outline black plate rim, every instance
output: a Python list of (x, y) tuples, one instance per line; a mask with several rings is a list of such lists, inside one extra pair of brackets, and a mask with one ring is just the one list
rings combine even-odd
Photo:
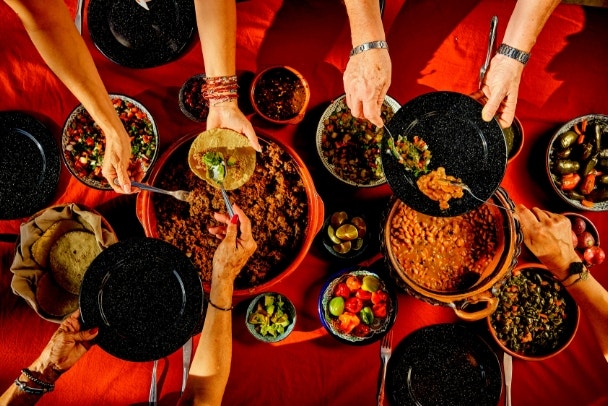
[[(37, 119), (29, 114), (19, 111), (2, 111), (0, 115), (0, 133), (11, 131), (19, 132), (31, 139), (41, 151), (41, 159), (46, 161), (38, 183), (29, 187), (30, 192), (18, 205), (12, 204), (8, 207), (0, 207), (0, 220), (9, 220), (28, 217), (40, 210), (48, 203), (55, 193), (59, 181), (61, 166), (61, 161), (59, 149), (49, 129)], [(18, 191), (2, 190), (2, 194), (6, 193), (13, 195)], [(18, 188), (23, 191), (23, 186)], [(7, 147), (3, 143), (3, 148)]]
[[(134, 51), (122, 45), (116, 40), (109, 27), (108, 14), (114, 2), (124, 0), (91, 0), (88, 5), (87, 12), (87, 21), (89, 34), (96, 48), (108, 59), (116, 64), (130, 68), (139, 69), (156, 67), (171, 62), (185, 52), (192, 40), (196, 31), (196, 25), (194, 5), (191, 0), (173, 0), (177, 7), (183, 8), (182, 17), (171, 33), (180, 46), (174, 49), (164, 49), (158, 52), (152, 48), (139, 51)], [(143, 10), (142, 6), (131, 0), (133, 10)], [(149, 5), (149, 13), (153, 13), (155, 8), (152, 1)]]
[[(466, 341), (469, 348), (473, 348), (473, 339), (478, 347), (478, 352), (483, 351), (487, 357), (487, 362), (486, 367), (493, 367), (494, 371), (485, 371), (486, 375), (492, 372), (497, 379), (494, 383), (496, 391), (495, 393), (488, 393), (488, 399), (491, 398), (487, 405), (494, 405), (498, 403), (502, 392), (503, 384), (503, 376), (500, 362), (496, 353), (484, 338), (469, 327), (461, 323), (441, 323), (422, 327), (412, 332), (403, 338), (393, 349), (393, 353), (387, 367), (388, 371), (387, 376), (387, 394), (390, 398), (391, 404), (396, 405), (398, 404), (413, 405), (417, 404), (415, 399), (396, 399), (394, 391), (394, 379), (397, 379), (398, 374), (393, 373), (398, 362), (406, 362), (399, 357), (405, 357), (404, 352), (420, 337), (424, 338), (424, 334), (432, 334), (440, 340), (447, 340), (456, 335), (460, 335), (462, 339)], [(416, 356), (424, 356), (429, 353), (422, 354), (417, 352)], [(428, 341), (423, 344), (427, 345)]]
[[(101, 252), (93, 261), (85, 274), (80, 291), (79, 306), (84, 329), (99, 327), (99, 333), (95, 341), (104, 351), (120, 359), (137, 362), (149, 361), (165, 357), (177, 350), (196, 332), (201, 322), (203, 311), (204, 292), (198, 271), (186, 256), (170, 243), (155, 238), (143, 237), (117, 242)], [(145, 254), (146, 250), (150, 254), (155, 253), (157, 260), (159, 253), (163, 254), (163, 258), (171, 261), (172, 268), (169, 272), (178, 273), (186, 293), (186, 301), (184, 315), (181, 319), (172, 321), (172, 329), (143, 341), (133, 337), (123, 337), (104, 322), (99, 303), (99, 296), (104, 280), (111, 272), (130, 260), (137, 261), (154, 257)], [(108, 268), (109, 263), (114, 268)], [(148, 271), (147, 267), (141, 271)]]
[[(450, 208), (442, 211), (437, 202), (430, 199), (420, 192), (412, 175), (403, 168), (392, 154), (386, 153), (388, 133), (383, 139), (382, 163), (388, 185), (399, 199), (417, 211), (427, 215), (442, 217), (449, 217), (464, 214), (480, 206), (491, 197), (501, 183), (505, 173), (508, 159), (506, 141), (502, 130), (496, 119), (486, 122), (481, 118), (482, 104), (468, 95), (451, 91), (433, 91), (416, 97), (403, 105), (386, 125), (391, 135), (395, 137), (399, 134), (408, 133), (414, 125), (419, 122), (421, 116), (431, 116), (438, 111), (445, 114), (447, 110), (446, 105), (457, 109), (456, 113), (466, 121), (473, 124), (483, 136), (485, 140), (485, 148), (492, 156), (492, 160), (486, 159), (487, 164), (478, 182), (473, 175), (480, 173), (479, 169), (467, 171), (453, 170), (455, 161), (438, 160), (435, 153), (431, 161), (431, 170), (444, 165), (448, 175), (460, 177), (482, 201), (475, 199), (466, 191), (463, 198), (450, 200)], [(422, 137), (432, 151), (441, 149), (432, 146), (436, 141), (432, 133)], [(419, 112), (428, 104), (435, 110)], [(490, 173), (493, 167), (497, 173)], [(459, 143), (452, 143), (452, 147)]]

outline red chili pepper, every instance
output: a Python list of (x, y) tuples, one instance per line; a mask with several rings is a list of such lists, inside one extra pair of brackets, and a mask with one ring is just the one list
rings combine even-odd
[(363, 301), (370, 300), (371, 300), (372, 296), (372, 292), (366, 291), (362, 289), (358, 289), (360, 290), (357, 290), (355, 296)]
[(581, 179), (580, 175), (577, 173), (570, 173), (572, 174), (567, 174), (562, 176), (561, 182), (561, 189), (565, 191), (573, 190), (577, 186)]
[(377, 290), (377, 291), (372, 293), (371, 300), (373, 304), (385, 303), (388, 299), (388, 294), (385, 292), (381, 290)]
[(595, 185), (596, 175), (594, 171), (592, 171), (592, 172), (585, 176), (584, 180), (580, 188), (581, 193), (584, 195), (588, 195), (594, 189)]

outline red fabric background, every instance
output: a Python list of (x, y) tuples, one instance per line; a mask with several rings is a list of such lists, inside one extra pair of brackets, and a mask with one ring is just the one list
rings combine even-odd
[[(234, 350), (232, 370), (224, 401), (225, 405), (374, 405), (380, 361), (378, 343), (357, 348), (340, 344), (325, 333), (318, 319), (316, 305), (319, 289), (328, 275), (344, 266), (328, 261), (316, 243), (297, 271), (272, 288), (289, 296), (298, 308), (298, 323), (290, 338), (274, 346), (255, 341), (244, 328), (244, 300), (234, 311)], [(298, 126), (271, 126), (252, 116), (257, 130), (292, 145), (307, 164), (328, 212), (342, 204), (375, 207), (380, 214), (392, 192), (387, 186), (356, 191), (338, 186), (327, 178), (314, 152), (315, 125), (328, 102), (343, 93), (341, 73), (345, 66), (350, 45), (347, 21), (341, 2), (322, 0), (252, 0), (238, 2), (238, 33), (237, 66), (243, 82), (266, 66), (285, 63), (301, 71), (310, 83), (312, 95), (307, 118)], [(502, 184), (514, 201), (555, 211), (572, 211), (555, 197), (546, 177), (544, 163), (547, 141), (554, 131), (571, 118), (590, 113), (608, 114), (608, 65), (608, 10), (560, 4), (541, 33), (523, 77), (517, 114), (526, 132), (523, 152), (509, 164)], [(402, 103), (434, 89), (472, 93), (485, 52), (490, 16), (499, 15), (498, 41), (502, 36), (515, 1), (493, 0), (387, 0), (384, 20), (393, 63), (393, 83), (388, 93)], [(514, 361), (513, 398), (514, 405), (608, 405), (608, 369), (583, 315), (577, 335), (569, 348), (554, 358), (540, 362)], [(49, 71), (30, 42), (18, 19), (6, 5), (0, 2), (0, 110), (21, 110), (34, 115), (49, 127), (59, 143), (62, 124), (78, 102)], [(126, 94), (142, 102), (152, 113), (160, 130), (162, 152), (181, 136), (204, 128), (182, 116), (177, 103), (178, 89), (190, 75), (204, 71), (201, 50), (196, 38), (186, 53), (176, 61), (157, 68), (134, 70), (113, 64), (96, 49), (87, 32), (86, 13), (83, 34), (109, 91)], [(95, 347), (58, 383), (56, 391), (43, 397), (40, 405), (119, 405), (147, 403), (152, 363), (133, 363), (117, 359)], [(10, 288), (13, 245), (4, 243), (0, 245), (0, 388), (7, 387), (38, 354), (57, 326), (38, 317)], [(451, 309), (430, 305), (401, 293), (397, 321), (394, 327), (395, 344), (415, 329), (435, 323), (457, 321)], [(132, 209), (132, 199), (117, 199), (113, 192), (99, 192), (81, 185), (62, 167), (60, 183), (52, 203), (75, 202), (98, 208), (127, 201), (126, 207)], [(181, 351), (160, 361), (159, 370), (161, 404), (174, 404), (179, 389), (181, 376)], [(601, 237), (608, 236), (607, 214), (586, 212), (599, 228)], [(0, 221), (0, 233), (17, 233), (21, 220)], [(608, 287), (608, 263), (593, 268), (594, 276)], [(531, 261), (530, 255), (524, 252), (519, 262)], [(74, 13), (76, 0), (65, 0)], [(252, 112), (244, 97), (243, 110)]]

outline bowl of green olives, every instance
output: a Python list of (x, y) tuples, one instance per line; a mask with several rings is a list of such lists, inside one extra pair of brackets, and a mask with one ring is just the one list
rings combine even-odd
[(580, 210), (597, 211), (608, 211), (608, 116), (599, 114), (590, 114), (573, 119), (566, 123), (554, 134), (549, 143), (546, 155), (546, 169), (551, 185), (559, 197), (568, 204)]

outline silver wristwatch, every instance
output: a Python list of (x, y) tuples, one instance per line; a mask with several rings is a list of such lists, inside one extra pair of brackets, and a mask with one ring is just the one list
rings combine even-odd
[(516, 60), (525, 65), (528, 61), (530, 57), (530, 53), (525, 52), (512, 47), (504, 43), (500, 45), (500, 46), (497, 52), (499, 54), (501, 54)]

